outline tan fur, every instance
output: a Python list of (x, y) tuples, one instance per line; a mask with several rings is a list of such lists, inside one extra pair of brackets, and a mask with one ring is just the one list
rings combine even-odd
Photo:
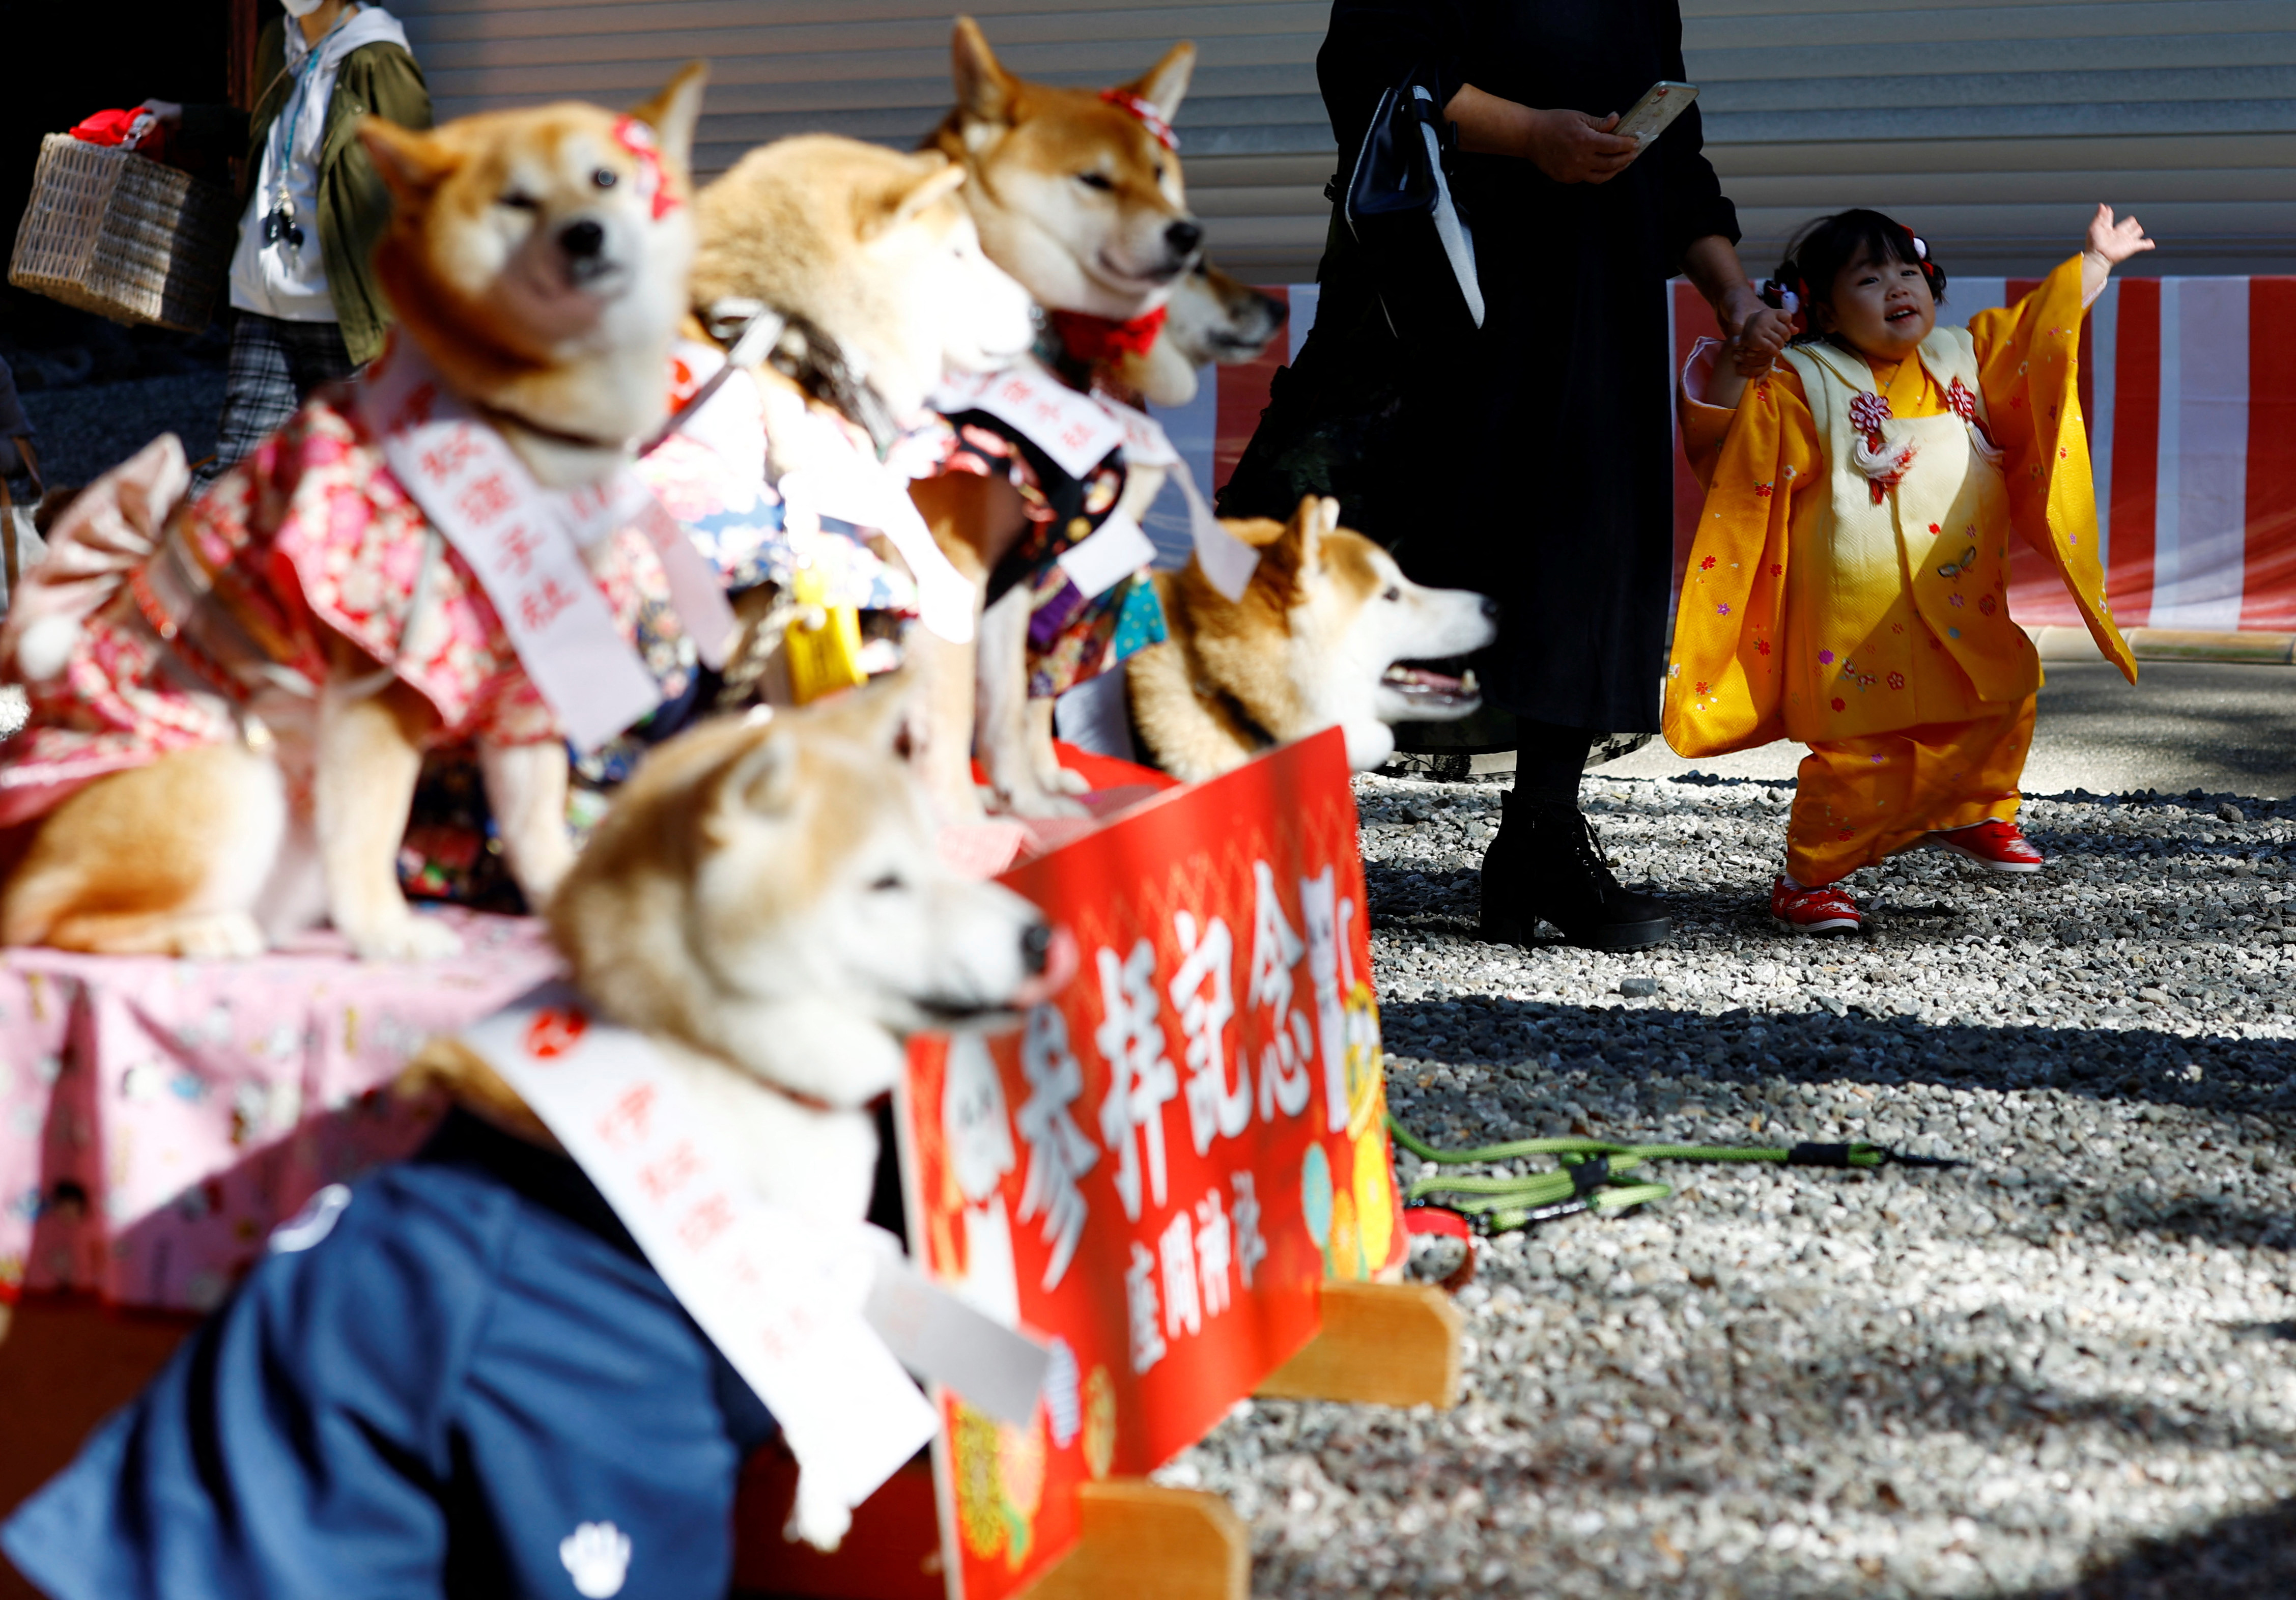
[[(699, 306), (727, 297), (750, 298), (822, 329), (862, 367), (896, 415), (917, 407), (949, 371), (997, 370), (1021, 356), (1033, 335), (1026, 291), (987, 259), (959, 193), (967, 174), (939, 152), (906, 155), (852, 140), (823, 135), (785, 139), (754, 151), (702, 193), (698, 209), (701, 237), (692, 295)], [(919, 750), (952, 816), (979, 815), (958, 732), (937, 739), (934, 729), (970, 730), (970, 710), (960, 704), (952, 715), (919, 718)], [(918, 496), (944, 531), (1020, 521), (1019, 499), (1012, 488), (973, 478)], [(948, 643), (920, 627), (911, 629), (909, 657), (930, 685), (925, 696), (971, 692), (972, 646)], [(808, 403), (793, 383), (769, 369), (758, 372), (774, 471), (801, 467), (786, 443), (804, 431), (785, 425), (791, 412)], [(763, 665), (758, 681), (768, 696), (785, 677), (774, 664), (778, 644), (745, 627), (742, 655)], [(944, 540), (959, 570), (980, 587), (988, 570), (978, 551), (954, 536)]]
[[(980, 1019), (1008, 1026), (1073, 972), (1073, 942), (1046, 939), (1041, 914), (1008, 889), (959, 878), (943, 865), (922, 795), (897, 755), (907, 689), (898, 680), (840, 695), (797, 712), (717, 719), (657, 748), (622, 791), (550, 907), (549, 925), (576, 983), (603, 1019), (644, 1034), (660, 1066), (716, 1131), (756, 1197), (802, 1217), (849, 1226), (865, 1215), (878, 1151), (870, 1101), (889, 1091), (906, 1068), (900, 1038), (921, 1028)], [(558, 1145), (538, 1117), (486, 1062), (454, 1041), (433, 1041), (400, 1076), (404, 1094), (450, 1097), (496, 1126), (549, 1149)], [(833, 1548), (848, 1527), (846, 1507), (801, 1475), (791, 1534)]]
[[(1160, 306), (1194, 254), (1193, 242), (1175, 253), (1167, 238), (1172, 224), (1192, 224), (1179, 161), (1136, 119), (1092, 91), (1029, 82), (1004, 71), (976, 23), (960, 16), (953, 29), (952, 57), (958, 102), (925, 144), (966, 167), (971, 177), (965, 196), (989, 255), (1048, 308), (1129, 320)], [(1183, 41), (1123, 91), (1154, 105), (1168, 122), (1176, 115), (1193, 68), (1194, 46)], [(1078, 181), (1085, 172), (1097, 176), (1096, 186)]]
[[(1032, 83), (1005, 71), (972, 19), (960, 16), (953, 29), (952, 62), (957, 103), (924, 144), (967, 170), (964, 196), (988, 255), (1046, 308), (1130, 320), (1162, 306), (1193, 258), (1201, 234), (1187, 208), (1180, 163), (1134, 115), (1090, 91)], [(976, 745), (1002, 808), (1022, 815), (1055, 816), (1078, 811), (1036, 729), (1044, 720), (1026, 705), (1024, 658), (1007, 646), (1026, 619), (1000, 618), (977, 649), (952, 647), (933, 650), (923, 693), (927, 784), (944, 814), (961, 818), (980, 813), (970, 771)], [(912, 491), (939, 543), (960, 566), (991, 571), (1026, 528), (1021, 505), (1006, 487), (982, 491), (922, 480)], [(1181, 42), (1123, 91), (1152, 105), (1168, 123), (1177, 113), (1193, 69), (1194, 47)], [(981, 726), (977, 707), (985, 702), (995, 716)], [(961, 669), (963, 684), (943, 679)]]
[(1158, 406), (1177, 407), (1190, 404), (1198, 393), (1201, 368), (1207, 365), (1236, 365), (1257, 359), (1286, 324), (1285, 304), (1212, 265), (1208, 259), (1201, 258), (1178, 283), (1167, 306), (1168, 322), (1157, 340), (1144, 354), (1125, 354), (1113, 362), (1103, 381), (1119, 395), (1135, 396)]
[[(566, 219), (601, 217), (612, 226), (619, 206), (636, 207), (640, 160), (612, 137), (614, 116), (594, 106), (568, 103), (529, 110), (478, 114), (421, 133), (370, 116), (358, 131), (393, 194), (392, 225), (375, 248), (375, 268), (398, 322), (457, 391), (507, 418), (533, 417), (555, 430), (595, 437), (614, 451), (659, 422), (665, 402), (657, 351), (685, 309), (684, 304), (630, 306), (627, 319), (660, 326), (603, 326), (579, 285), (564, 281), (533, 243)], [(628, 114), (655, 130), (668, 189), (682, 202), (691, 202), (690, 150), (706, 69), (698, 62), (685, 68), (662, 93)], [(545, 483), (564, 488), (548, 451), (531, 436), (514, 439)], [(512, 193), (532, 205), (506, 212), (503, 198)], [(604, 169), (616, 183), (600, 191), (591, 175)]]
[(216, 892), (220, 864), (214, 843), (227, 841), (234, 855), (275, 851), (283, 810), (275, 767), (238, 746), (215, 746), (123, 774), (80, 791), (26, 832), (28, 847), (0, 901), (0, 944), (42, 944), (104, 954), (253, 954), (263, 944), (251, 918)]
[[(1377, 700), (1379, 677), (1399, 659), (1462, 655), (1489, 643), (1496, 631), (1481, 596), (1414, 586), (1376, 543), (1338, 524), (1338, 503), (1308, 496), (1287, 523), (1265, 519), (1223, 520), (1226, 528), (1261, 554), (1242, 600), (1231, 602), (1214, 587), (1193, 558), (1182, 571), (1155, 575), (1168, 624), (1168, 639), (1128, 658), (1127, 685), (1134, 722), (1156, 764), (1177, 777), (1197, 782), (1234, 769), (1265, 747), (1260, 734), (1283, 744), (1337, 724), (1348, 733), (1350, 761), (1360, 770), (1382, 759), (1393, 743), (1376, 724), (1398, 718)], [(1401, 626), (1389, 626), (1383, 607), (1398, 614)]]
[(1266, 519), (1223, 519), (1223, 526), (1262, 554), (1242, 602), (1230, 602), (1211, 583), (1193, 559), (1179, 572), (1157, 572), (1154, 580), (1166, 613), (1168, 640), (1129, 657), (1128, 686), (1136, 723), (1158, 766), (1174, 775), (1195, 782), (1233, 769), (1263, 748), (1256, 728), (1283, 742), (1305, 731), (1305, 700), (1281, 664), (1289, 642), (1288, 614), (1300, 598), (1298, 574), (1312, 529), (1297, 515), (1290, 525)]
[(504, 1132), (548, 1151), (563, 1153), (563, 1148), (544, 1122), (486, 1060), (453, 1038), (442, 1037), (427, 1040), (398, 1074), (392, 1087), (398, 1097), (419, 1104), (455, 1103)]
[[(377, 665), (347, 641), (332, 637), (318, 704), (261, 701), (250, 743), (183, 751), (89, 784), (22, 833), (20, 861), (0, 889), (0, 940), (115, 953), (246, 956), (321, 908), (366, 957), (430, 959), (459, 946), (444, 924), (414, 917), (397, 882), (395, 866), (424, 744), (436, 734), (437, 714), (417, 693), (396, 681), (368, 695), (346, 689)], [(508, 441), (546, 485), (597, 482), (619, 464), (626, 440), (660, 411), (668, 336), (684, 310), (690, 231), (635, 226), (636, 160), (611, 137), (613, 115), (593, 107), (557, 106), (473, 118), (421, 134), (369, 119), (360, 131), (394, 194), (394, 219), (376, 261), (404, 327), (450, 382), (497, 418)], [(545, 900), (566, 866), (563, 751), (480, 751), (512, 867), (531, 899)], [(594, 216), (632, 261), (629, 293), (545, 280), (553, 229)], [(680, 194), (702, 75), (697, 64), (632, 116), (655, 128), (670, 187)], [(598, 447), (570, 447), (517, 426), (518, 417), (555, 431), (601, 434)], [(283, 796), (309, 791), (314, 816), (294, 815)], [(535, 201), (534, 212), (501, 203), (513, 191)], [(616, 183), (600, 189), (589, 175), (611, 168)]]

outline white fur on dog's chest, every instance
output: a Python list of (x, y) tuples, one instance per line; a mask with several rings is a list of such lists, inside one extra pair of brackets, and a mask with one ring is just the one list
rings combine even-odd
[(731, 1065), (665, 1039), (652, 1040), (666, 1072), (676, 1079), (688, 1098), (718, 1131), (722, 1147), (737, 1161), (751, 1191), (761, 1200), (827, 1220), (849, 1223), (866, 1216), (879, 1149), (874, 1120), (867, 1110), (807, 1106)]

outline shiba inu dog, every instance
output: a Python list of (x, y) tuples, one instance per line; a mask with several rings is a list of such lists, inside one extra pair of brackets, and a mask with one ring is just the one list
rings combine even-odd
[(1286, 303), (1239, 280), (1201, 256), (1176, 286), (1167, 304), (1167, 320), (1157, 340), (1144, 355), (1124, 354), (1110, 364), (1105, 382), (1120, 395), (1136, 395), (1159, 406), (1185, 406), (1197, 397), (1201, 367), (1210, 365), (1238, 365), (1257, 359), (1287, 324)]
[[(773, 1415), (676, 1291), (677, 1267), (642, 1249), (606, 1176), (577, 1166), (511, 1082), (469, 1043), (429, 1044), (402, 1074), (402, 1091), (452, 1100), (438, 1135), (415, 1156), (318, 1194), (172, 1363), (0, 1531), (10, 1558), (49, 1595), (339, 1593), (391, 1571), (414, 1593), (616, 1593), (724, 1594), (732, 1579), (734, 1491), (745, 1456), (791, 1424)], [(672, 1196), (686, 1224), (663, 1248), (692, 1250), (749, 1189), (783, 1220), (852, 1243), (869, 1201), (877, 1142), (869, 1105), (904, 1070), (903, 1033), (1012, 1024), (1074, 973), (1075, 943), (1018, 895), (944, 867), (923, 797), (896, 752), (906, 710), (899, 685), (878, 685), (796, 712), (705, 722), (651, 751), (562, 883), (549, 920), (579, 994), (527, 1013), (514, 1031), (528, 1059), (584, 1070), (572, 1046), (614, 1051), (608, 1072), (636, 1075), (614, 1101), (606, 1145), (642, 1143), (665, 1114), (709, 1123), (708, 1151), (680, 1136), (647, 1163), (640, 1186)], [(790, 1536), (834, 1548), (850, 1522), (831, 1476), (801, 1467)], [(807, 1311), (808, 1284), (778, 1290)]]
[[(564, 739), (465, 557), (445, 546), (403, 475), (383, 464), (389, 443), (358, 387), (325, 392), (196, 505), (184, 505), (180, 448), (167, 438), (82, 495), (55, 529), (82, 593), (12, 614), (0, 654), (32, 693), (33, 721), (0, 765), (0, 940), (118, 953), (244, 956), (324, 914), (368, 957), (437, 957), (455, 947), (447, 929), (413, 916), (393, 870), (423, 748), (439, 743), (476, 743), (510, 867), (537, 904), (569, 865)], [(575, 103), (473, 117), (422, 134), (369, 119), (359, 131), (394, 197), (394, 218), (375, 262), (402, 325), (382, 367), (426, 361), (436, 376), (411, 390), (402, 415), (423, 421), (442, 390), (496, 434), (543, 496), (612, 483), (634, 438), (660, 420), (668, 343), (683, 311), (693, 242), (686, 164), (704, 74), (697, 64), (627, 117)], [(610, 528), (581, 554), (626, 639), (641, 597), (663, 581), (643, 535)]]
[(1286, 524), (1266, 519), (1225, 521), (1227, 529), (1260, 551), (1260, 561), (1240, 603), (1226, 601), (1193, 561), (1180, 572), (1157, 574), (1171, 637), (1129, 659), (1128, 687), (1135, 724), (1158, 766), (1193, 782), (1230, 771), (1261, 751), (1335, 725), (1343, 728), (1351, 767), (1371, 771), (1393, 753), (1395, 721), (1453, 719), (1471, 713), (1480, 702), (1471, 677), (1453, 678), (1406, 664), (1461, 656), (1488, 645), (1496, 636), (1496, 603), (1469, 591), (1427, 589), (1406, 579), (1391, 556), (1365, 537), (1338, 526), (1338, 502), (1309, 496)]
[(727, 298), (752, 299), (828, 336), (897, 420), (914, 414), (947, 373), (997, 370), (1024, 354), (1034, 336), (1028, 292), (985, 256), (976, 227), (960, 193), (967, 170), (938, 152), (911, 155), (833, 135), (803, 135), (758, 148), (703, 190), (697, 203), (700, 243), (692, 281), (693, 304), (703, 308)]
[[(954, 373), (1001, 370), (1023, 355), (1035, 336), (1028, 292), (987, 258), (958, 193), (967, 173), (938, 152), (906, 154), (835, 135), (804, 135), (758, 148), (703, 191), (696, 205), (701, 242), (693, 283), (693, 304), (706, 316), (748, 307), (784, 324), (769, 364), (753, 369), (765, 437), (764, 477), (777, 487), (792, 472), (818, 483), (848, 483), (857, 475), (882, 476), (885, 498), (918, 536), (904, 547), (909, 568), (934, 567), (954, 589), (948, 602), (921, 606), (923, 628), (950, 631), (950, 610), (970, 625), (973, 599), (926, 536), (906, 498), (906, 480), (880, 466), (875, 454), (922, 415), (928, 393)], [(780, 653), (788, 619), (799, 610), (784, 585), (758, 584), (737, 600), (744, 628), (727, 683), (756, 683), (764, 699), (787, 704), (794, 698)], [(888, 531), (850, 503), (820, 506), (875, 538)], [(791, 547), (765, 565), (802, 565), (786, 515), (780, 539)], [(921, 590), (936, 582), (936, 572), (912, 570)], [(875, 558), (840, 552), (847, 564)]]
[[(866, 1214), (879, 1151), (871, 1103), (890, 1091), (906, 1067), (903, 1038), (922, 1029), (974, 1032), (1013, 1024), (1075, 973), (1075, 941), (1012, 890), (957, 876), (937, 854), (937, 823), (902, 757), (909, 688), (897, 677), (796, 711), (718, 718), (654, 751), (618, 797), (553, 899), (548, 922), (577, 987), (605, 1020), (644, 1034), (693, 1104), (724, 1131), (757, 1195), (800, 1213), (849, 1224)], [(496, 1127), (550, 1150), (559, 1146), (542, 1123), (483, 1060), (454, 1041), (437, 1041), (409, 1067), (403, 1089), (441, 1089)], [(844, 1530), (841, 1509), (811, 1504), (801, 1487), (792, 1534), (832, 1547)]]
[(1005, 72), (972, 18), (960, 17), (955, 25), (952, 53), (957, 104), (925, 143), (967, 168), (974, 180), (964, 195), (989, 257), (1019, 280), (1045, 308), (1129, 322), (1161, 306), (1201, 246), (1202, 228), (1187, 209), (1180, 165), (1168, 143), (1169, 129), (1193, 70), (1194, 46), (1180, 42), (1137, 80), (1105, 93), (1031, 83)]
[[(1175, 287), (1163, 328), (1146, 353), (1123, 352), (1095, 372), (1094, 382), (1125, 400), (1168, 406), (1185, 406), (1197, 397), (1202, 366), (1252, 362), (1283, 330), (1289, 317), (1286, 303), (1240, 281), (1201, 257)], [(1055, 701), (1034, 697), (1028, 702), (1026, 729), (1029, 763), (1039, 789), (1053, 796), (1086, 793), (1085, 780), (1061, 766), (1054, 746)], [(1129, 461), (1118, 513), (1137, 522), (1144, 520), (1168, 480), (1169, 467)], [(1019, 618), (997, 618), (987, 627), (1013, 627)], [(997, 726), (996, 718), (984, 715), (985, 725)]]
[[(914, 1030), (1008, 1024), (1074, 972), (1075, 951), (1025, 899), (996, 885), (963, 879), (940, 863), (934, 821), (898, 747), (905, 738), (907, 687), (898, 677), (797, 710), (716, 718), (652, 751), (598, 826), (553, 899), (547, 920), (576, 985), (609, 1020), (645, 1033), (753, 1157), (758, 1192), (802, 1210), (850, 1218), (865, 1213), (877, 1149), (868, 1104), (890, 1089), (904, 1070), (903, 1038)], [(507, 1129), (554, 1146), (546, 1131), (475, 1055), (440, 1043), (416, 1060), (414, 1084), (436, 1080)]]
[[(1193, 70), (1194, 47), (1178, 43), (1139, 79), (1102, 93), (1030, 83), (1005, 71), (972, 20), (960, 17), (953, 33), (955, 106), (925, 143), (968, 170), (963, 194), (990, 258), (1018, 280), (1046, 311), (1128, 325), (1162, 309), (1200, 250), (1203, 230), (1189, 210), (1170, 128)], [(1010, 810), (1045, 816), (1072, 811), (1074, 803), (1044, 791), (1030, 758), (1026, 710), (1026, 611), (985, 630), (979, 652), (962, 646), (936, 651), (927, 677), (924, 758), (930, 788), (953, 816), (978, 814), (970, 768), (980, 696), (980, 755), (992, 787)], [(919, 480), (912, 494), (952, 560), (983, 586), (1028, 526), (1027, 509), (1010, 484), (996, 478), (955, 473)]]

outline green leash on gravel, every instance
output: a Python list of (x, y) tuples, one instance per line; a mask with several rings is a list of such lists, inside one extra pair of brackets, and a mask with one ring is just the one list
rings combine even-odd
[(1414, 1179), (1403, 1189), (1406, 1206), (1439, 1207), (1461, 1215), (1475, 1232), (1488, 1235), (1583, 1211), (1610, 1214), (1672, 1195), (1671, 1185), (1627, 1176), (1647, 1162), (1668, 1161), (1870, 1169), (1890, 1164), (1945, 1169), (1960, 1164), (1950, 1160), (1907, 1155), (1869, 1143), (1830, 1144), (1800, 1143), (1789, 1146), (1733, 1146), (1620, 1144), (1581, 1137), (1522, 1139), (1458, 1151), (1443, 1151), (1417, 1137), (1390, 1112), (1386, 1122), (1396, 1144), (1423, 1160), (1441, 1166), (1496, 1163), (1552, 1155), (1563, 1163), (1559, 1169), (1504, 1177), (1447, 1176), (1440, 1172)]

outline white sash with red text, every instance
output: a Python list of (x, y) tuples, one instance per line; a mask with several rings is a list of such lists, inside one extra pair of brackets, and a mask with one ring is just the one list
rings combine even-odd
[[(1128, 464), (1164, 469), (1177, 479), (1189, 512), (1191, 531), (1200, 565), (1215, 587), (1232, 602), (1240, 600), (1258, 563), (1258, 552), (1222, 527), (1193, 478), (1191, 471), (1160, 424), (1143, 412), (1100, 394), (1075, 390), (1031, 359), (999, 373), (963, 375), (944, 384), (930, 402), (947, 414), (978, 408), (998, 417), (1038, 446), (1070, 477), (1080, 479), (1120, 444)], [(1136, 528), (1116, 529), (1104, 559), (1080, 557), (1096, 570), (1113, 563), (1118, 546), (1134, 555), (1147, 540)], [(1077, 554), (1110, 530), (1105, 527), (1078, 547)], [(1071, 571), (1070, 577), (1090, 596), (1092, 591)], [(1148, 564), (1144, 557), (1125, 573)]]
[(624, 526), (640, 526), (660, 554), (680, 616), (706, 662), (721, 662), (734, 621), (706, 561), (627, 468), (603, 485), (567, 492), (543, 490), (501, 436), (451, 392), (413, 345), (398, 340), (361, 379), (361, 400), (391, 472), (478, 577), (523, 668), (577, 749), (594, 750), (658, 706), (660, 690), (636, 651), (622, 636), (582, 553)]
[(1033, 1415), (1051, 1356), (1046, 1347), (975, 1312), (907, 1266), (889, 1237), (857, 1220), (844, 1225), (766, 1202), (750, 1187), (656, 1048), (639, 1033), (597, 1020), (573, 989), (552, 982), (463, 1032), (461, 1039), (490, 1064), (543, 1120), (605, 1199), (669, 1290), (776, 1418), (801, 1469), (801, 1493), (857, 1506), (934, 1434), (937, 1415), (902, 1366), (947, 1383), (990, 1414), (1023, 1426)]

